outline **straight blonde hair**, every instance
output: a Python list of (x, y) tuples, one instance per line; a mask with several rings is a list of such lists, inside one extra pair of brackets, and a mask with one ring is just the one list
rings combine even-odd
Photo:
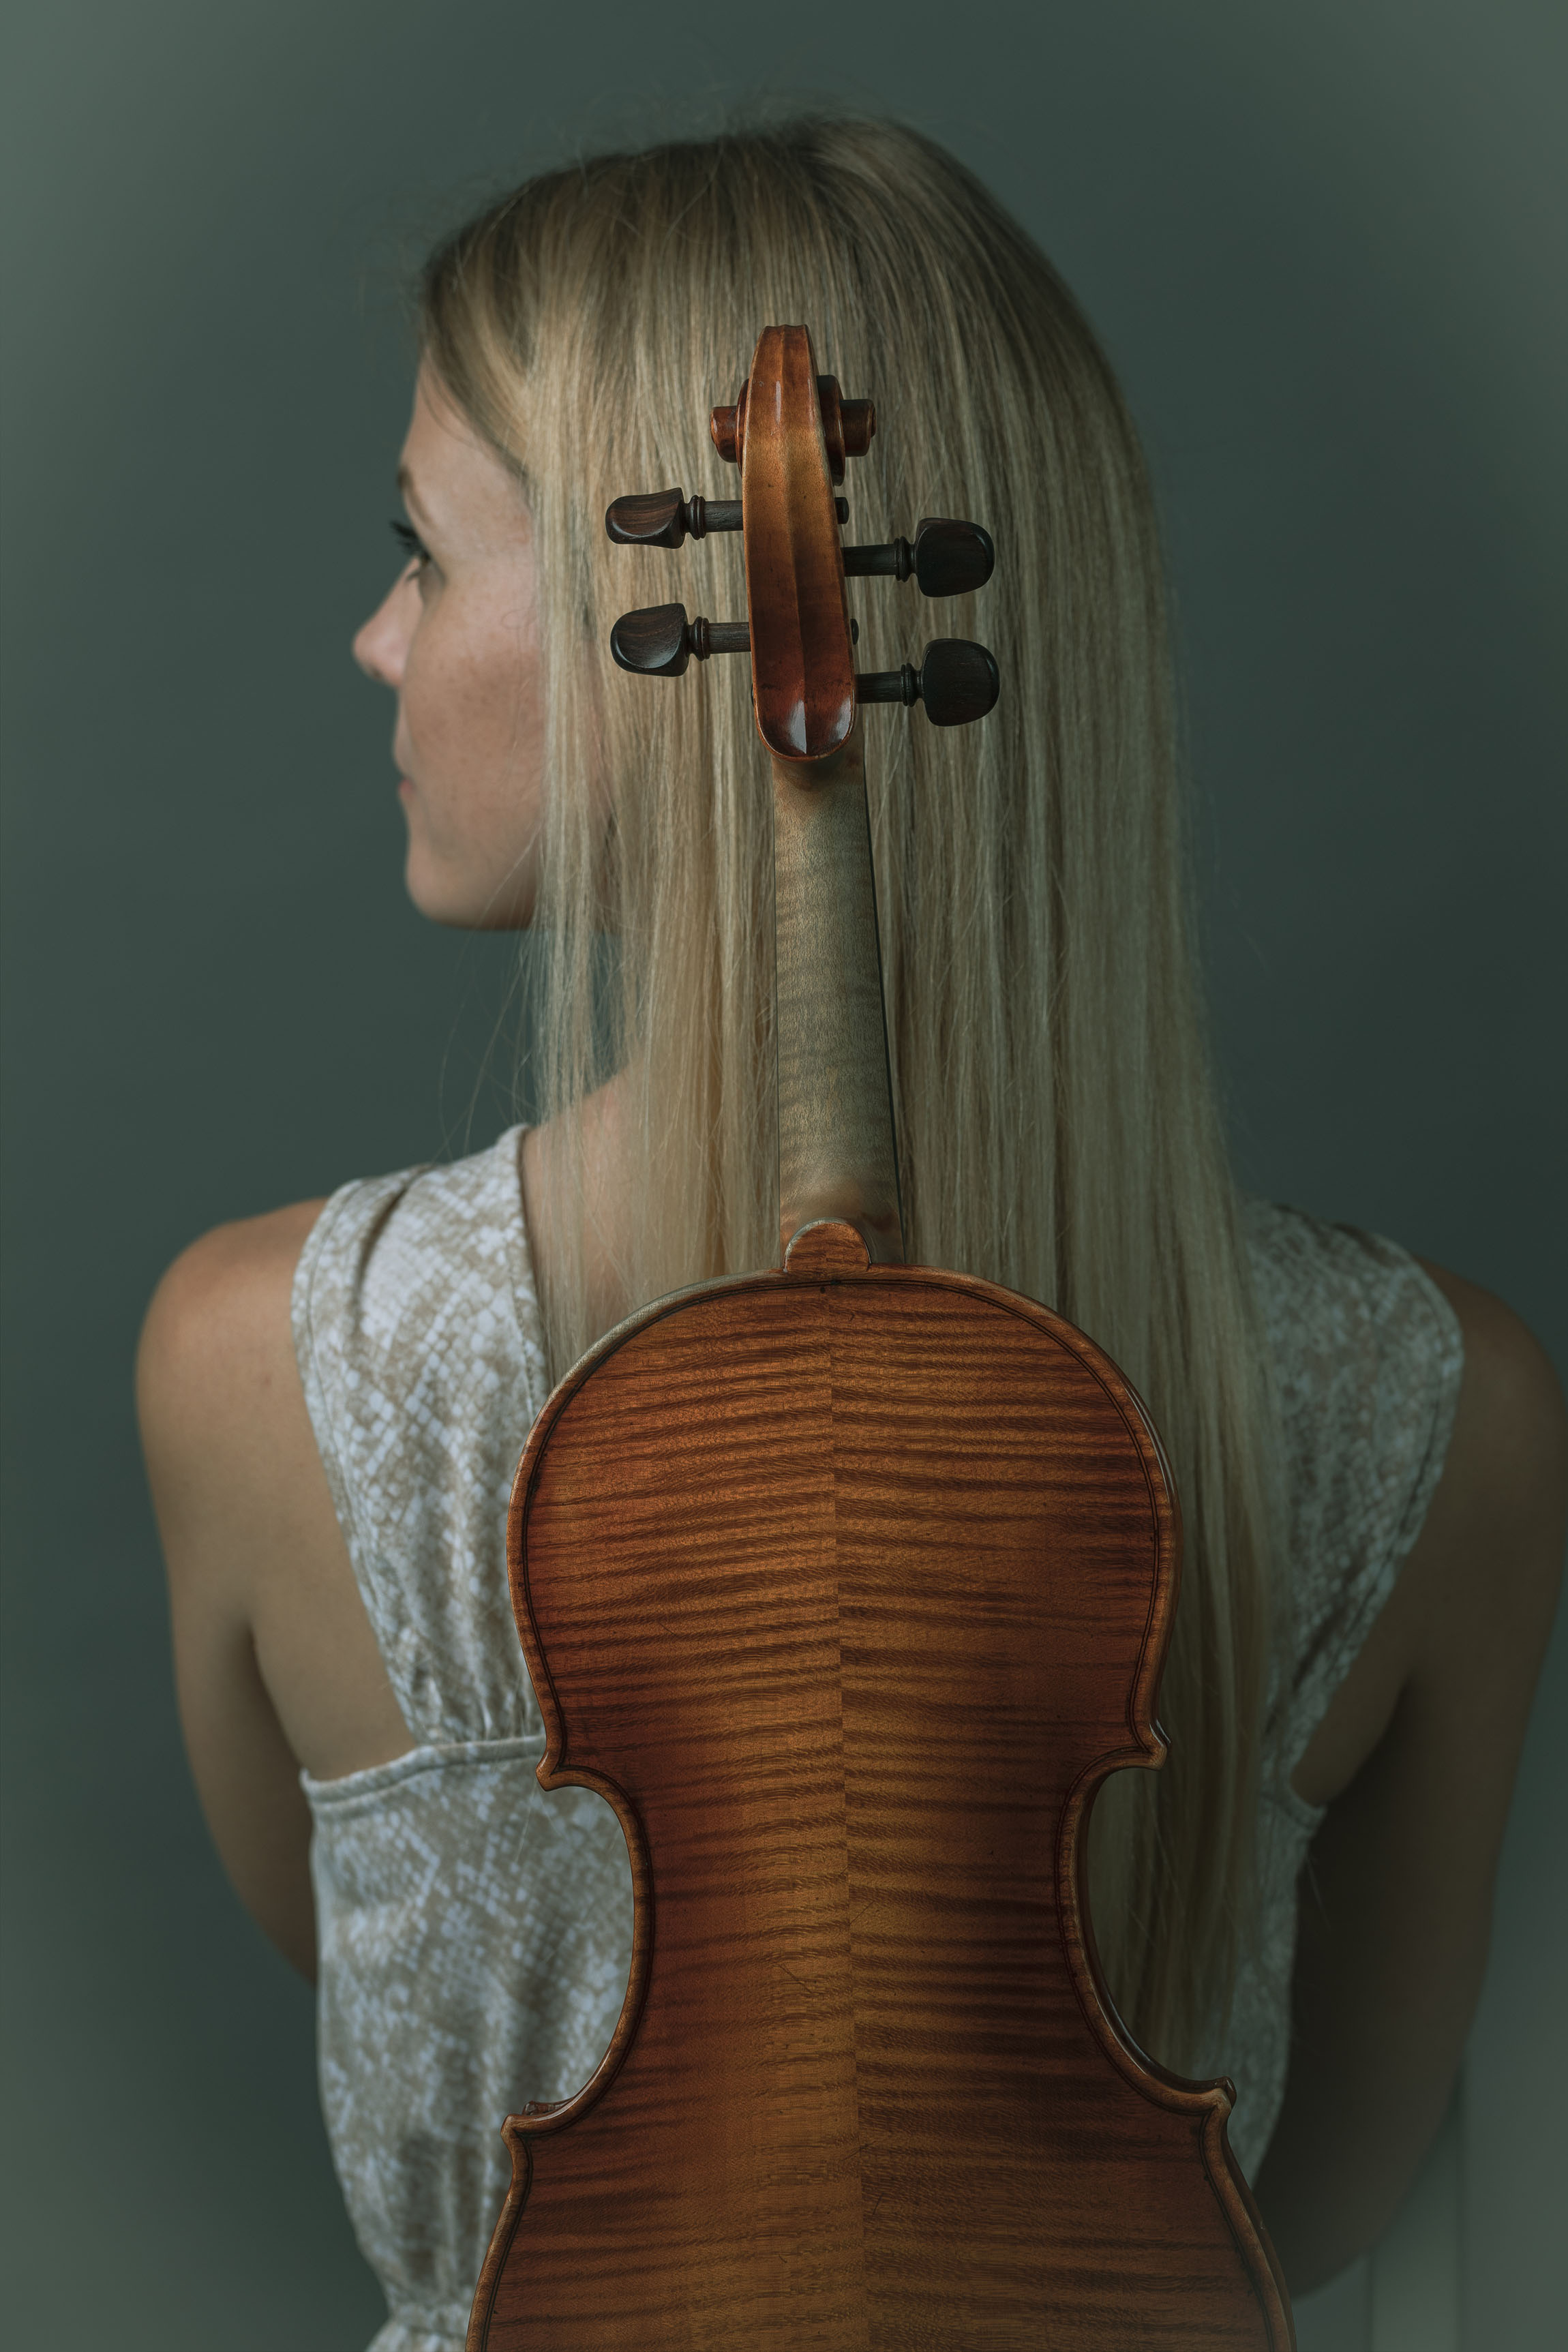
[[(536, 925), (542, 947), (542, 1105), (554, 1183), (584, 1199), (582, 1121), (563, 1117), (612, 1065), (622, 1068), (639, 1209), (620, 1270), (627, 1305), (699, 1280), (777, 1262), (772, 1011), (771, 786), (742, 660), (713, 660), (678, 681), (626, 679), (608, 662), (607, 629), (623, 608), (676, 600), (719, 619), (745, 613), (738, 536), (633, 555), (606, 542), (603, 513), (616, 494), (672, 485), (721, 499), (740, 492), (708, 441), (709, 406), (733, 398), (762, 324), (803, 321), (847, 394), (878, 400), (879, 432), (846, 482), (852, 539), (886, 540), (925, 513), (973, 517), (994, 534), (996, 575), (986, 594), (931, 609), (885, 580), (852, 583), (862, 667), (893, 667), (931, 634), (983, 637), (998, 657), (1003, 695), (983, 727), (942, 731), (900, 709), (868, 714), (868, 771), (908, 1255), (997, 1281), (1056, 1307), (1107, 1348), (1147, 1400), (1173, 1465), (1186, 1528), (1181, 1598), (1159, 1706), (1173, 1745), (1163, 1770), (1121, 1773), (1100, 1793), (1091, 1845), (1091, 1905), (1103, 1969), (1132, 2032), (1166, 2063), (1213, 2063), (1250, 1915), (1261, 1738), (1270, 1658), (1271, 1465), (1277, 1450), (1266, 1363), (1194, 988), (1158, 534), (1137, 437), (1110, 369), (1073, 299), (1041, 253), (971, 175), (931, 141), (892, 122), (811, 120), (594, 160), (533, 181), (471, 221), (432, 256), (423, 283), (423, 355), (469, 422), (518, 473), (532, 510), (544, 595), (548, 778)], [(558, 1375), (591, 1340), (580, 1230), (547, 1305), (549, 1354)]]

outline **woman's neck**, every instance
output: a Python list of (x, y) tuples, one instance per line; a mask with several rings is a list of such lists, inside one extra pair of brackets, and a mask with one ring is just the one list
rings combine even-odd
[(564, 1287), (572, 1282), (574, 1231), (582, 1252), (581, 1267), (588, 1328), (599, 1333), (621, 1319), (629, 1308), (625, 1280), (632, 1237), (632, 1170), (626, 1135), (635, 1074), (628, 1066), (551, 1122), (523, 1130), (519, 1155), (522, 1214), (545, 1328), (556, 1328)]

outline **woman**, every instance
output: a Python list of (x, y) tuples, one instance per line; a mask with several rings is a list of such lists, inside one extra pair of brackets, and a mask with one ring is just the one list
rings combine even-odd
[[(610, 2032), (625, 1979), (628, 1907), (619, 1832), (589, 1800), (542, 1803), (532, 1780), (542, 1740), (507, 1611), (502, 1524), (510, 1470), (551, 1380), (639, 1299), (775, 1256), (769, 1017), (768, 784), (740, 662), (672, 684), (621, 678), (603, 651), (616, 611), (672, 597), (722, 618), (744, 609), (735, 541), (632, 556), (605, 545), (600, 518), (613, 495), (670, 482), (731, 496), (704, 442), (706, 407), (731, 395), (761, 323), (804, 319), (847, 391), (879, 398), (883, 429), (848, 482), (856, 537), (886, 538), (927, 510), (984, 520), (999, 547), (983, 617), (960, 601), (941, 625), (994, 646), (1005, 693), (984, 729), (950, 736), (889, 712), (870, 735), (872, 811), (910, 1255), (993, 1277), (1056, 1306), (1108, 1347), (1148, 1399), (1174, 1465), (1187, 1532), (1183, 1595), (1161, 1702), (1171, 1764), (1111, 1784), (1095, 1817), (1094, 1916), (1112, 1988), (1135, 2032), (1166, 2063), (1237, 2080), (1232, 2135), (1298, 2293), (1352, 2259), (1391, 2216), (1446, 2104), (1484, 1964), (1491, 1875), (1559, 1567), (1567, 1444), (1556, 1383), (1531, 1337), (1499, 1301), (1382, 1242), (1235, 1197), (1202, 1045), (1187, 936), (1157, 542), (1136, 439), (1103, 360), (1060, 280), (984, 191), (931, 143), (884, 123), (807, 123), (592, 163), (529, 185), (458, 232), (426, 268), (417, 395), (401, 470), (408, 562), (354, 650), (395, 695), (411, 895), (437, 921), (534, 929), (543, 943), (544, 1118), (469, 1161), (378, 1181), (205, 1237), (171, 1269), (150, 1313), (140, 1369), (143, 1426), (169, 1562), (185, 1735), (216, 1840), (252, 1912), (304, 1972), (321, 1963), (323, 2092), (341, 2177), (393, 2309), (382, 2352), (456, 2347), (506, 2175), (499, 2117), (584, 2080)], [(902, 659), (916, 616), (881, 583), (854, 600), (868, 667)]]

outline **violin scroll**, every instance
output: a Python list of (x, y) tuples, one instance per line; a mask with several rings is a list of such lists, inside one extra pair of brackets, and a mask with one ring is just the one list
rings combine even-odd
[[(614, 543), (676, 548), (714, 531), (743, 531), (749, 614), (746, 622), (689, 621), (683, 605), (669, 604), (623, 614), (611, 632), (611, 652), (618, 667), (641, 675), (677, 676), (712, 653), (750, 651), (757, 728), (774, 759), (808, 769), (834, 758), (852, 738), (859, 702), (922, 704), (930, 721), (942, 727), (970, 723), (992, 710), (1000, 693), (997, 666), (987, 649), (970, 641), (941, 638), (927, 645), (921, 665), (857, 675), (851, 656), (858, 628), (847, 611), (844, 583), (852, 577), (914, 578), (927, 598), (971, 594), (987, 583), (994, 567), (994, 542), (979, 524), (945, 517), (922, 517), (913, 537), (845, 547), (838, 537), (849, 508), (831, 488), (843, 480), (847, 458), (866, 455), (877, 426), (873, 403), (844, 399), (837, 378), (817, 373), (809, 335), (804, 328), (769, 328), (759, 340), (751, 372), (733, 405), (714, 407), (710, 428), (719, 455), (743, 468), (740, 501), (708, 500), (679, 488), (621, 497), (606, 510), (605, 531)], [(752, 430), (747, 431), (753, 386), (759, 391)]]

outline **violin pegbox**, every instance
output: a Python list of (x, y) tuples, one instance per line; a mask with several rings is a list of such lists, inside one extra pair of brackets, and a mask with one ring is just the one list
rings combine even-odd
[(742, 468), (742, 499), (713, 501), (677, 489), (619, 498), (605, 513), (606, 532), (615, 543), (673, 549), (718, 530), (745, 534), (748, 620), (714, 623), (675, 604), (627, 613), (611, 630), (611, 652), (618, 667), (643, 675), (677, 676), (713, 653), (750, 651), (758, 728), (774, 757), (807, 763), (831, 755), (849, 737), (858, 703), (921, 703), (931, 723), (950, 727), (984, 717), (997, 701), (1000, 674), (989, 650), (968, 640), (928, 641), (921, 664), (881, 672), (854, 673), (850, 651), (858, 635), (844, 598), (846, 578), (912, 578), (928, 599), (973, 593), (991, 579), (994, 545), (984, 526), (952, 518), (923, 517), (910, 539), (845, 546), (839, 537), (849, 506), (829, 488), (844, 481), (847, 460), (867, 455), (878, 426), (874, 404), (843, 397), (837, 377), (817, 373), (805, 328), (766, 328), (736, 402), (711, 411), (710, 435), (720, 457)]

